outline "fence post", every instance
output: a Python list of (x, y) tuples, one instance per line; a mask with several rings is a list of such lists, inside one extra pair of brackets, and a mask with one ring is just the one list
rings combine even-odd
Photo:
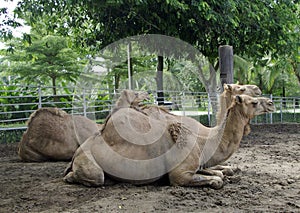
[(258, 123), (257, 116), (255, 116), (255, 124), (257, 124)]
[[(272, 117), (273, 113), (271, 111), (270, 116), (270, 124), (273, 124), (273, 115)], [(273, 101), (273, 97), (271, 93), (270, 96), (271, 101)]]
[(208, 97), (208, 125), (210, 126), (211, 125), (210, 114), (211, 100), (209, 94), (210, 93), (207, 93)]
[(280, 103), (280, 121), (282, 124), (283, 118), (282, 110), (283, 104), (283, 99), (281, 96)]
[(183, 92), (183, 101), (181, 102), (183, 111), (183, 116), (185, 116), (185, 110), (184, 103), (186, 103), (185, 98), (185, 92)]
[(294, 121), (296, 121), (296, 98), (293, 98), (293, 103), (294, 117)]
[(38, 89), (38, 97), (39, 101), (38, 104), (38, 108), (42, 108), (42, 96), (41, 87), (39, 84)]
[(85, 117), (87, 117), (86, 108), (87, 108), (86, 105), (86, 100), (85, 93), (85, 89), (83, 89), (83, 113)]

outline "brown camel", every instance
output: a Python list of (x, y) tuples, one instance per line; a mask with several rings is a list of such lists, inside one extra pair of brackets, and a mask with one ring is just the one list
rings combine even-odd
[[(121, 108), (112, 115), (107, 122), (106, 127), (101, 134), (96, 135), (89, 138), (79, 147), (74, 155), (72, 160), (65, 172), (64, 181), (71, 183), (80, 183), (89, 186), (98, 186), (104, 184), (105, 174), (119, 180), (136, 184), (143, 184), (151, 182), (161, 178), (164, 174), (168, 174), (171, 185), (192, 186), (202, 186), (207, 185), (216, 188), (220, 188), (223, 184), (222, 178), (218, 176), (208, 176), (196, 173), (201, 169), (217, 165), (227, 160), (237, 149), (244, 133), (244, 128), (254, 116), (274, 111), (275, 108), (270, 100), (265, 98), (254, 98), (247, 95), (238, 95), (233, 98), (231, 105), (227, 109), (218, 125), (212, 128), (205, 127), (195, 120), (182, 116), (173, 115), (157, 107), (149, 108), (147, 115), (131, 108)], [(152, 110), (157, 110), (153, 114), (149, 113)]]
[(23, 161), (49, 161), (70, 160), (78, 147), (81, 144), (89, 137), (99, 132), (98, 125), (93, 121), (83, 116), (77, 115), (70, 115), (61, 109), (55, 108), (41, 108), (32, 113), (27, 123), (28, 128), (23, 135), (19, 145), (18, 154)]
[[(224, 84), (224, 90), (222, 94), (220, 95), (219, 100), (219, 107), (217, 115), (217, 118), (218, 124), (221, 122), (222, 118), (226, 112), (232, 101), (232, 98), (237, 95), (241, 95), (243, 94), (248, 95), (254, 97), (260, 96), (262, 93), (260, 89), (255, 85), (250, 85), (230, 84)], [(215, 166), (208, 169), (201, 169), (201, 173), (206, 174), (214, 175), (218, 175), (222, 177), (225, 175), (233, 175), (235, 169), (229, 166), (217, 165), (219, 166)], [(160, 111), (161, 110), (165, 110), (165, 108), (158, 108), (154, 106), (145, 106), (141, 109), (147, 114), (151, 114), (152, 118), (156, 116), (154, 114), (158, 113), (158, 115), (157, 119), (159, 119)], [(244, 135), (248, 135), (251, 132), (250, 123), (246, 124), (244, 130)], [(265, 105), (265, 107), (269, 107), (266, 105), (273, 105), (272, 101), (268, 99), (264, 100), (263, 99), (260, 103)], [(168, 113), (168, 110), (164, 111)], [(192, 118), (186, 118), (187, 120)]]
[[(97, 124), (85, 117), (77, 115), (73, 116), (58, 108), (41, 108), (34, 112), (30, 117), (27, 123), (28, 128), (26, 132), (24, 133), (20, 143), (18, 153), (20, 158), (24, 161), (49, 161), (70, 160), (78, 147), (80, 145), (89, 137), (97, 133), (106, 126), (104, 124)], [(113, 113), (120, 108), (129, 107), (139, 110), (139, 103), (148, 98), (148, 94), (144, 92), (135, 92), (127, 90), (123, 90), (112, 112)]]

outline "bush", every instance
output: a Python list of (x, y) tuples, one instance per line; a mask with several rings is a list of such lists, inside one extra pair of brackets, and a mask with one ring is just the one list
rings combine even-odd
[(26, 130), (27, 129), (15, 129), (13, 130), (0, 130), (0, 143), (11, 143), (20, 142), (21, 138), (23, 134)]

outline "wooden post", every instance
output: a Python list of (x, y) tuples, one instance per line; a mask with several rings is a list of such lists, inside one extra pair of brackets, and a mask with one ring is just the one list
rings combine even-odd
[(156, 77), (157, 85), (157, 99), (158, 105), (164, 105), (164, 101), (163, 84), (163, 56), (158, 56), (157, 59), (158, 59), (157, 68), (157, 73)]
[(132, 63), (131, 56), (132, 46), (131, 48), (131, 44), (129, 41), (127, 48), (127, 55), (128, 71), (128, 89), (131, 90), (133, 89), (133, 81), (132, 77), (133, 73)]
[(223, 84), (225, 83), (229, 84), (233, 83), (233, 50), (232, 46), (226, 45), (219, 47), (219, 60), (220, 74), (220, 78), (222, 87), (221, 89), (223, 92)]

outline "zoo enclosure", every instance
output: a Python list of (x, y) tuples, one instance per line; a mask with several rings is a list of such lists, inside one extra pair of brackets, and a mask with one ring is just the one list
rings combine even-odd
[[(69, 113), (82, 115), (94, 120), (98, 123), (102, 123), (113, 107), (115, 102), (119, 96), (119, 91), (113, 92), (106, 88), (100, 88), (84, 89), (77, 87), (56, 87), (57, 91), (57, 95), (52, 95), (52, 87), (40, 86), (10, 85), (0, 85), (0, 143), (7, 142), (11, 142), (11, 140), (19, 140), (23, 131), (27, 128), (25, 123), (33, 112), (39, 108), (44, 107), (57, 107), (64, 110)], [(170, 109), (172, 113), (179, 115), (189, 116), (194, 118), (205, 125), (209, 125), (213, 124), (212, 108), (212, 104), (208, 94), (204, 92), (176, 91), (164, 91), (165, 101), (165, 106)], [(276, 112), (255, 117), (251, 122), (259, 124), (262, 123), (272, 123), (295, 122), (300, 123), (300, 111), (299, 107), (300, 97), (274, 97), (271, 95), (263, 95), (272, 99), (276, 107)], [(151, 98), (148, 104), (156, 104), (157, 96), (156, 91), (148, 91)], [(6, 136), (11, 134), (14, 136)]]

